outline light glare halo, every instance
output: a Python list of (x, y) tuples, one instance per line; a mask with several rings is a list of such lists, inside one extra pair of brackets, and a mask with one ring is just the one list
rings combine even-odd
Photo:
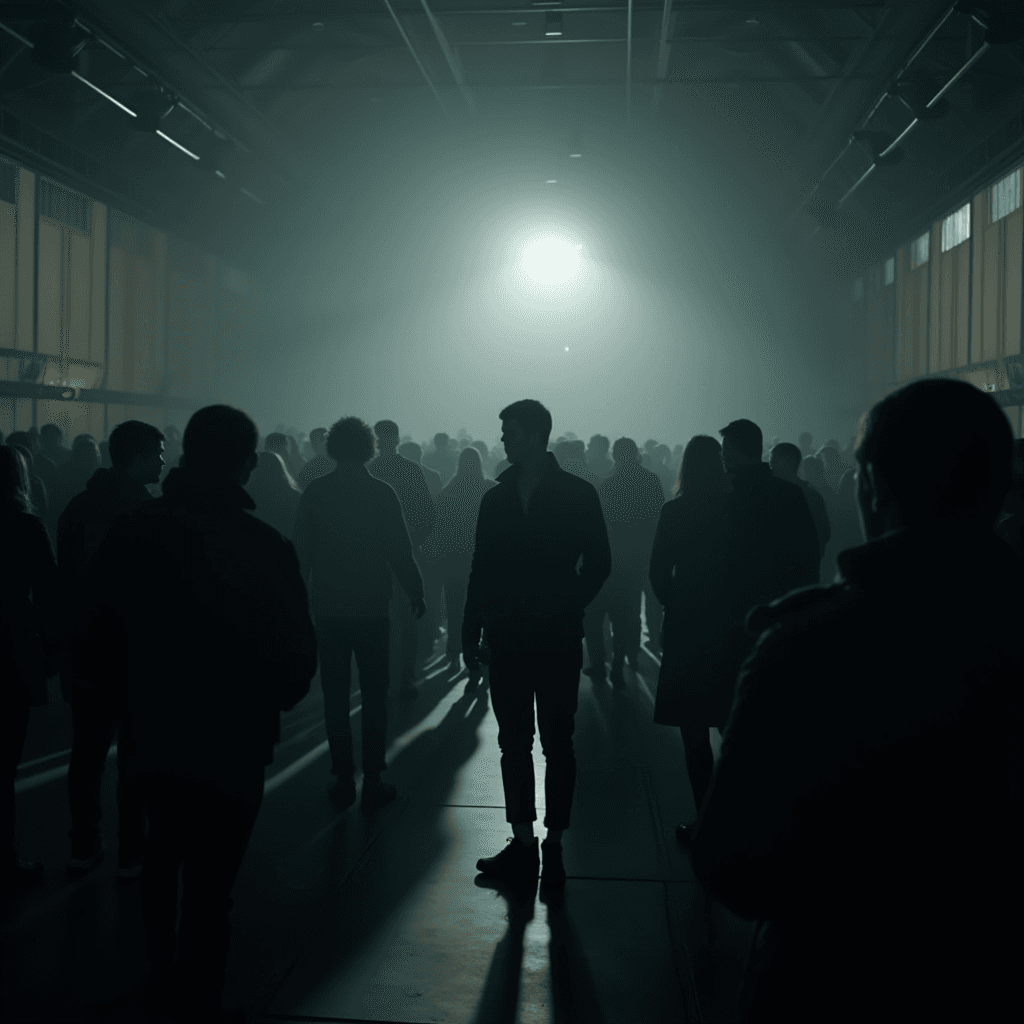
[(524, 248), (521, 263), (525, 274), (538, 284), (548, 286), (560, 285), (572, 279), (580, 270), (582, 259), (581, 255), (582, 245), (555, 235), (546, 235), (530, 241)]

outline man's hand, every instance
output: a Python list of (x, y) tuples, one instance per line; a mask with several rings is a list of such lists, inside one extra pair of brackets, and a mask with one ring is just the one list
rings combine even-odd
[(418, 620), (424, 616), (426, 612), (426, 606), (425, 602), (422, 598), (420, 599), (412, 600), (410, 603), (413, 615)]

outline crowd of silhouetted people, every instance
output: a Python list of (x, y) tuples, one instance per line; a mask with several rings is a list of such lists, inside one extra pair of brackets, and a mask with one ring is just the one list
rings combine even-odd
[[(1020, 739), (1019, 691), (1024, 678), (1024, 446), (992, 397), (960, 381), (915, 382), (872, 406), (849, 443), (771, 440), (745, 418), (681, 444), (552, 434), (551, 414), (538, 401), (522, 400), (500, 410), (501, 443), (439, 433), (420, 445), (385, 418), (371, 425), (352, 415), (305, 435), (282, 425), (263, 439), (248, 414), (221, 404), (198, 410), (182, 431), (129, 420), (101, 441), (82, 433), (68, 446), (58, 425), (0, 436), (2, 755), (7, 766), (5, 904), (42, 877), (43, 865), (17, 859), (14, 784), (32, 708), (46, 703), (53, 676), (72, 709), (69, 876), (85, 877), (103, 862), (101, 780), (111, 743), (117, 740), (118, 878), (140, 881), (149, 976), (143, 1006), (153, 1019), (220, 1019), (233, 886), (255, 824), (283, 713), (305, 699), (319, 670), (333, 777), (327, 796), (341, 812), (360, 800), (368, 813), (396, 799), (397, 788), (384, 780), (390, 683), (409, 702), (437, 645), (452, 679), (465, 671), (467, 700), (489, 694), (498, 724), (509, 846), (477, 867), (497, 879), (564, 885), (560, 838), (569, 824), (576, 774), (573, 732), (581, 672), (595, 685), (626, 692), (648, 656), (658, 678), (653, 723), (680, 729), (697, 816), (675, 827), (703, 885), (734, 912), (758, 923), (741, 999), (743, 1020), (990, 1019), (1016, 1001)], [(546, 762), (546, 839), (538, 848), (532, 750), (535, 711)], [(354, 657), (361, 696), (361, 764), (357, 770), (349, 715)], [(717, 764), (710, 729), (723, 733)]]

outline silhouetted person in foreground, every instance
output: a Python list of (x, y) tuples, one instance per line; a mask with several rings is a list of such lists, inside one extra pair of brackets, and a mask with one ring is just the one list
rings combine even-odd
[[(655, 473), (642, 467), (636, 443), (631, 438), (619, 438), (612, 447), (616, 471), (602, 482), (599, 493), (607, 528), (612, 557), (611, 573), (594, 605), (596, 614), (588, 610), (585, 628), (592, 679), (598, 682), (604, 680), (605, 662), (603, 616), (606, 612), (612, 623), (613, 655), (610, 679), (615, 688), (624, 688), (623, 666), (627, 660), (634, 671), (638, 670), (641, 639), (641, 597), (647, 581), (650, 555), (658, 520), (664, 501), (662, 486)], [(661, 632), (660, 607), (655, 615), (652, 601), (648, 607), (648, 627), (654, 626), (651, 635), (656, 639)]]
[(138, 778), (130, 772), (128, 726), (105, 671), (93, 678), (75, 668), (88, 600), (87, 568), (116, 517), (153, 500), (145, 485), (158, 481), (163, 468), (163, 435), (157, 428), (139, 421), (126, 421), (115, 428), (110, 437), (112, 469), (97, 468), (84, 490), (69, 502), (58, 522), (58, 563), (70, 657), (62, 669), (62, 692), (72, 706), (73, 740), (68, 775), (68, 793), (71, 817), (69, 877), (81, 877), (98, 866), (105, 857), (99, 828), (102, 814), (101, 781), (111, 743), (117, 735), (117, 790), (119, 825), (119, 878), (128, 882), (141, 876), (145, 834), (144, 794)]
[(1024, 439), (1014, 440), (1013, 452), (1012, 477), (1011, 484), (995, 527), (996, 534), (1008, 544), (1019, 556), (1024, 557)]
[(2, 794), (3, 872), (0, 884), (0, 911), (6, 911), (9, 899), (41, 879), (44, 867), (40, 862), (26, 863), (18, 859), (15, 844), (15, 778), (27, 732), (30, 707), (46, 704), (46, 679), (56, 671), (61, 651), (59, 620), (57, 568), (50, 540), (40, 519), (34, 514), (29, 496), (27, 467), (20, 452), (12, 446), (0, 446), (0, 533), (4, 538), (5, 551), (0, 578), (0, 753), (4, 773)]
[(335, 423), (327, 436), (326, 449), (337, 465), (333, 472), (312, 482), (302, 495), (294, 535), (303, 577), (308, 583), (317, 634), (326, 726), (336, 784), (328, 791), (340, 810), (352, 805), (357, 797), (350, 720), (351, 661), (354, 653), (358, 667), (362, 704), (363, 804), (377, 806), (395, 798), (398, 790), (380, 779), (386, 767), (387, 695), (389, 684), (389, 606), (392, 601), (392, 573), (399, 581), (417, 620), (425, 614), (422, 583), (397, 495), (390, 485), (369, 475), (365, 464), (374, 456), (374, 432), (360, 419), (350, 416)]
[(283, 536), (290, 540), (302, 492), (286, 467), (279, 453), (265, 451), (258, 453), (258, 463), (244, 488), (256, 504), (252, 514), (278, 531)]
[(867, 543), (839, 554), (841, 581), (832, 586), (809, 588), (750, 612), (748, 628), (759, 640), (742, 670), (711, 787), (693, 841), (693, 868), (718, 899), (741, 916), (762, 921), (744, 1013), (747, 1021), (865, 1021), (883, 1016), (895, 1020), (998, 1020), (1018, 999), (1019, 936), (1004, 925), (1020, 915), (1020, 692), (1024, 669), (1022, 563), (991, 528), (1009, 487), (1012, 437), (1005, 414), (990, 396), (964, 381), (934, 379), (912, 383), (876, 403), (863, 417), (858, 446), (857, 498)]
[(802, 460), (799, 447), (787, 442), (782, 442), (772, 447), (769, 464), (774, 476), (801, 487), (805, 499), (815, 525), (819, 549), (819, 582), (820, 578), (820, 563), (832, 535), (832, 529), (825, 501), (819, 492), (808, 482), (796, 476)]
[(719, 442), (711, 436), (698, 435), (691, 439), (684, 451), (675, 497), (662, 508), (650, 560), (650, 581), (657, 598), (665, 609), (662, 662), (660, 667), (653, 722), (680, 728), (695, 807), (699, 810), (710, 783), (713, 766), (710, 728), (724, 729), (732, 702), (735, 677), (729, 674), (731, 664), (722, 652), (731, 639), (732, 616), (728, 540), (729, 491)]
[[(94, 597), (90, 657), (121, 690), (131, 720), (132, 766), (144, 776), (149, 829), (141, 886), (147, 957), (152, 967), (147, 996), (155, 1005), (172, 999), (177, 989), (180, 1013), (189, 1019), (222, 1019), (220, 1003), (229, 946), (231, 894), (262, 800), (265, 769), (280, 738), (280, 712), (294, 707), (307, 693), (316, 668), (316, 637), (294, 547), (279, 533), (248, 514), (254, 503), (243, 487), (257, 462), (258, 429), (244, 412), (221, 404), (197, 410), (184, 430), (182, 464), (166, 476), (162, 496), (117, 519), (90, 565), (89, 584)], [(175, 938), (180, 870), (183, 882), (180, 932)]]
[(328, 454), (325, 447), (327, 432), (326, 428), (319, 427), (312, 430), (309, 436), (309, 444), (313, 452), (313, 456), (303, 467), (297, 480), (299, 486), (303, 491), (311, 481), (334, 471), (336, 463)]
[(498, 485), (484, 477), (478, 450), (469, 446), (460, 453), (457, 473), (437, 498), (437, 515), (434, 530), (424, 545), (424, 553), (443, 583), (448, 619), (446, 656), (452, 669), (457, 669), (462, 651), (462, 633), (463, 615), (474, 547), (478, 514), (484, 494)]
[[(413, 555), (423, 574), (421, 546), (433, 529), (436, 511), (420, 467), (398, 454), (399, 428), (392, 420), (380, 420), (374, 426), (379, 455), (366, 466), (370, 475), (390, 485), (398, 497), (412, 545)], [(397, 634), (399, 696), (405, 699), (416, 699), (418, 692), (414, 684), (424, 654), (429, 653), (428, 643), (432, 641), (433, 617), (417, 624), (407, 602), (401, 601), (396, 594), (391, 606), (390, 629)]]
[(611, 555), (598, 496), (591, 484), (563, 471), (546, 448), (551, 428), (550, 412), (536, 400), (521, 400), (501, 410), (502, 438), (511, 465), (483, 497), (478, 518), (463, 629), (463, 655), (473, 685), (479, 677), (480, 632), (485, 628), (490, 654), (490, 693), (498, 726), (507, 821), (512, 823), (514, 836), (502, 853), (478, 860), (478, 870), (499, 879), (536, 878), (540, 858), (532, 824), (536, 818), (532, 750), (534, 730), (534, 697), (537, 703), (537, 721), (547, 765), (545, 783), (547, 835), (542, 883), (564, 885), (565, 875), (561, 857), (561, 834), (568, 826), (577, 769), (572, 741), (582, 662), (583, 614), (610, 572)]
[(449, 435), (442, 432), (434, 435), (434, 450), (423, 455), (423, 462), (441, 476), (442, 486), (446, 486), (456, 472), (457, 462), (457, 453), (452, 450), (449, 444), (450, 440)]

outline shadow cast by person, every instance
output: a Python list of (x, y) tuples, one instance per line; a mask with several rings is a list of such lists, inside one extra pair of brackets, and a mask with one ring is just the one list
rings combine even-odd
[[(438, 725), (421, 733), (393, 759), (388, 769), (399, 785), (399, 800), (375, 810), (362, 811), (357, 805), (342, 814), (293, 863), (293, 869), (307, 877), (318, 876), (325, 896), (318, 918), (308, 923), (309, 944), (281, 951), (272, 971), (254, 958), (247, 961), (245, 988), (251, 994), (245, 1005), (250, 1015), (267, 1014), (281, 986), (269, 980), (272, 976), (283, 981), (291, 975), (299, 979), (295, 993), (313, 989), (321, 982), (320, 969), (339, 976), (422, 886), (433, 866), (443, 857), (452, 840), (440, 823), (459, 771), (480, 746), (479, 728), (490, 707), (482, 684), (475, 692), (459, 696)], [(361, 814), (366, 825), (365, 841), (354, 859), (345, 835), (351, 814)], [(359, 890), (375, 885), (372, 898), (362, 899)], [(303, 960), (312, 961), (309, 968), (303, 969)], [(403, 836), (415, 837), (415, 842), (404, 841)]]

